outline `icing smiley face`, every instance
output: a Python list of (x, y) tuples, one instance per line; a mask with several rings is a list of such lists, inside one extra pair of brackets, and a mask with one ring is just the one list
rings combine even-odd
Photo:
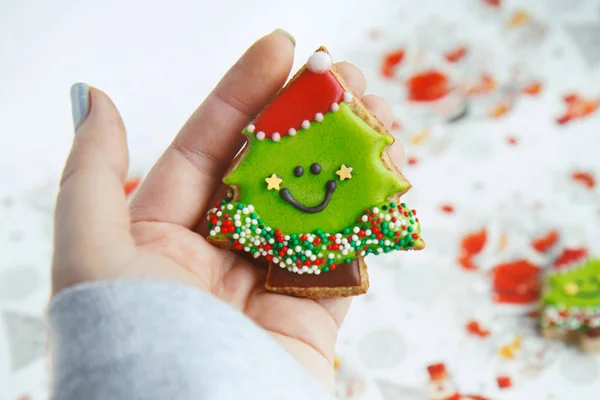
[[(391, 196), (407, 189), (409, 185), (381, 162), (382, 151), (394, 141), (391, 137), (378, 133), (352, 111), (348, 103), (340, 103), (336, 112), (329, 112), (321, 122), (312, 122), (309, 129), (302, 130), (292, 137), (286, 136), (277, 141), (265, 139), (261, 140), (246, 130), (249, 140), (242, 160), (224, 180), (226, 184), (234, 186), (237, 193), (237, 201), (254, 206), (266, 225), (276, 227), (286, 234), (312, 232), (318, 229), (328, 232), (337, 232), (353, 224), (364, 211), (375, 204), (384, 202)], [(274, 175), (282, 180), (280, 191), (269, 190), (265, 179)]]

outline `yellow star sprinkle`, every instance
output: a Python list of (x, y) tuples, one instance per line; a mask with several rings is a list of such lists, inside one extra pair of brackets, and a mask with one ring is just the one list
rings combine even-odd
[(352, 174), (353, 168), (342, 165), (338, 171), (336, 171), (336, 173), (339, 177), (341, 181), (343, 181), (347, 179), (351, 179), (352, 178)]
[(274, 174), (264, 180), (268, 183), (268, 190), (273, 190), (271, 189), (280, 190), (280, 184), (284, 181), (275, 174)]

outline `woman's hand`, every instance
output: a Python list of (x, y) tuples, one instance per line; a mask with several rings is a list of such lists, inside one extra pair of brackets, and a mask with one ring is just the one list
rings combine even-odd
[[(53, 293), (80, 282), (134, 278), (150, 278), (190, 285), (211, 293), (244, 313), (275, 338), (328, 389), (333, 390), (334, 375), (333, 358), (338, 329), (348, 309), (351, 299), (335, 299), (320, 301), (290, 297), (264, 291), (265, 270), (229, 251), (212, 246), (199, 232), (207, 210), (223, 191), (222, 176), (245, 140), (240, 132), (276, 95), (286, 81), (293, 63), (294, 39), (284, 31), (277, 30), (258, 41), (243, 55), (191, 117), (153, 168), (128, 207), (123, 187), (128, 167), (128, 153), (124, 125), (118, 112), (109, 98), (102, 91), (79, 84), (73, 87), (75, 134), (73, 146), (65, 167), (56, 209), (55, 248), (53, 263)], [(365, 96), (365, 78), (356, 67), (343, 62), (335, 65), (355, 93), (389, 128), (392, 122), (391, 110), (385, 101), (375, 96)], [(403, 158), (402, 146), (398, 142), (392, 152), (397, 160)]]

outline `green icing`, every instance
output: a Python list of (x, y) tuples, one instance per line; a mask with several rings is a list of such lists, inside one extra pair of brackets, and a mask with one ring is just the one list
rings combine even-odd
[[(543, 299), (545, 304), (563, 307), (567, 309), (579, 307), (600, 307), (600, 259), (591, 259), (576, 267), (550, 275), (547, 279), (547, 290), (544, 295)], [(574, 284), (577, 285), (577, 293), (569, 295), (565, 290), (565, 286)]]
[[(249, 148), (239, 164), (224, 180), (226, 184), (238, 186), (238, 202), (254, 205), (266, 225), (274, 227), (288, 234), (314, 231), (318, 229), (330, 232), (336, 232), (355, 223), (357, 218), (371, 205), (385, 202), (388, 197), (406, 190), (409, 185), (382, 163), (381, 158), (383, 150), (392, 143), (393, 139), (376, 131), (352, 111), (348, 104), (340, 103), (338, 112), (328, 112), (322, 122), (312, 122), (309, 129), (299, 131), (295, 137), (283, 136), (278, 143), (268, 139), (260, 141), (246, 131), (242, 132), (249, 136)], [(276, 173), (283, 181), (280, 188), (287, 188), (297, 201), (307, 206), (314, 206), (324, 201), (326, 181), (335, 180), (337, 185), (329, 204), (323, 211), (312, 214), (301, 212), (280, 198), (278, 190), (267, 190), (265, 179)], [(341, 181), (335, 172), (343, 165), (353, 168), (352, 179)], [(310, 166), (314, 163), (319, 163), (322, 169), (319, 175), (310, 174)], [(293, 175), (296, 166), (304, 167), (304, 173), (300, 178)]]

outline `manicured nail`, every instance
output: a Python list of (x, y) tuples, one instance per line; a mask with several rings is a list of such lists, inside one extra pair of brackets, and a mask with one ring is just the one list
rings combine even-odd
[(89, 112), (90, 101), (89, 94), (90, 89), (88, 85), (84, 83), (76, 83), (71, 86), (70, 96), (71, 94), (72, 113), (74, 128), (76, 132), (87, 117)]
[(294, 46), (296, 45), (296, 41), (292, 34), (291, 34), (285, 30), (280, 28), (278, 28), (273, 31), (273, 33), (274, 33), (282, 35), (288, 38)]

